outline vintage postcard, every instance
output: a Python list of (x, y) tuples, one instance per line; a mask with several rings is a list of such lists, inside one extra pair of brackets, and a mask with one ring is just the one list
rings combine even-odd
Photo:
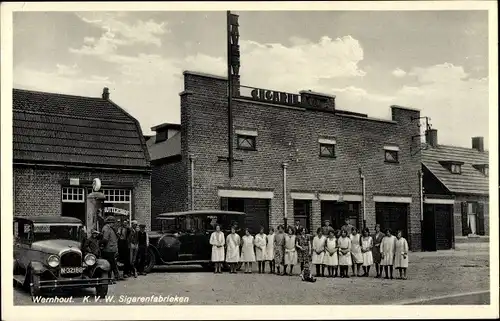
[(2, 282), (2, 313), (6, 320), (51, 319), (199, 319), (392, 318), (397, 317), (498, 318), (498, 66), (497, 5), (493, 1), (384, 2), (329, 2), (109, 3), (2, 3)]

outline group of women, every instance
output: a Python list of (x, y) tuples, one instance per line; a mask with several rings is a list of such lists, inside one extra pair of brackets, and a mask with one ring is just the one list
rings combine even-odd
[[(376, 278), (381, 278), (384, 271), (386, 279), (393, 279), (393, 268), (399, 269), (399, 279), (407, 279), (406, 270), (408, 266), (408, 243), (399, 230), (394, 237), (390, 229), (386, 229), (385, 234), (381, 232), (380, 226), (376, 225), (373, 238), (366, 227), (363, 231), (363, 235), (359, 234), (355, 227), (350, 232), (345, 229), (337, 231), (329, 230), (327, 235), (323, 235), (322, 229), (318, 228), (316, 234), (311, 242), (304, 227), (297, 232), (290, 226), (285, 234), (283, 226), (278, 226), (276, 234), (273, 227), (267, 236), (261, 226), (259, 233), (254, 236), (245, 228), (245, 235), (241, 237), (236, 233), (234, 226), (227, 238), (217, 225), (216, 230), (211, 236), (210, 241), (212, 247), (212, 261), (215, 266), (215, 273), (222, 273), (222, 266), (225, 261), (230, 267), (230, 273), (236, 273), (239, 263), (243, 264), (245, 273), (252, 273), (252, 263), (257, 262), (258, 266), (258, 273), (265, 273), (266, 261), (269, 265), (271, 273), (281, 275), (293, 275), (294, 265), (300, 264), (301, 271), (313, 264), (316, 268), (316, 276), (324, 277), (327, 268), (327, 277), (336, 277), (349, 278), (349, 265), (352, 270), (352, 276), (365, 277), (369, 276), (371, 266), (375, 264)], [(363, 269), (363, 275), (359, 272)]]

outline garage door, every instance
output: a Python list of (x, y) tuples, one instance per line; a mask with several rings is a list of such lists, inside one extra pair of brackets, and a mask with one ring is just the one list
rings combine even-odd
[(435, 204), (435, 220), (436, 240), (436, 244), (437, 250), (444, 250), (452, 248), (452, 232), (451, 217), (452, 205), (443, 205)]
[(381, 225), (382, 229), (390, 228), (394, 235), (397, 230), (401, 230), (404, 237), (408, 239), (408, 231), (407, 224), (408, 210), (409, 206), (405, 203), (376, 203), (376, 222)]
[(245, 221), (245, 228), (250, 228), (250, 233), (255, 234), (259, 232), (260, 226), (264, 226), (267, 234), (269, 226), (269, 206), (270, 200), (266, 199), (237, 198), (221, 198), (221, 209), (224, 210), (246, 212)]

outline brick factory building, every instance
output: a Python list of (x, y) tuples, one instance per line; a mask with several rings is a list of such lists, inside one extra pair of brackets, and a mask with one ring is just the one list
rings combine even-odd
[(391, 120), (373, 119), (364, 114), (348, 112), (336, 108), (334, 96), (308, 91), (292, 94), (241, 86), (241, 91), (232, 103), (234, 158), (232, 178), (228, 171), (228, 115), (227, 78), (193, 72), (184, 72), (184, 90), (181, 94), (181, 125), (166, 124), (153, 128), (158, 133), (148, 141), (153, 168), (152, 187), (152, 217), (163, 212), (192, 209), (223, 209), (247, 212), (246, 224), (255, 234), (260, 224), (267, 227), (284, 223), (285, 215), (290, 226), (298, 220), (312, 232), (327, 218), (338, 229), (346, 217), (359, 228), (365, 225), (373, 230), (375, 224), (402, 230), (413, 250), (421, 249), (421, 201), (419, 173), (421, 165), (419, 110), (391, 105), (392, 116)]
[(489, 241), (489, 153), (484, 148), (483, 137), (472, 137), (472, 148), (457, 147), (438, 144), (436, 128), (427, 133), (427, 147), (422, 151), (423, 185), (425, 193), (424, 204), (424, 238), (423, 249), (428, 250), (438, 250), (454, 248), (470, 245), (482, 245), (473, 243), (482, 243), (487, 245)]
[(121, 212), (150, 226), (151, 218), (151, 171), (148, 151), (138, 121), (109, 99), (109, 91), (105, 87), (102, 97), (93, 98), (13, 89), (13, 171), (14, 193), (14, 215), (25, 216), (39, 215), (68, 216), (77, 217), (86, 223), (86, 195), (91, 192), (93, 178), (99, 178), (102, 183), (101, 191), (106, 195), (105, 213)]

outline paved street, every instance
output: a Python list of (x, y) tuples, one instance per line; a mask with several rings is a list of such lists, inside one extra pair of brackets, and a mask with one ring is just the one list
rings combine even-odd
[[(196, 266), (188, 267), (166, 267), (156, 268), (154, 272), (148, 275), (118, 283), (110, 287), (109, 295), (114, 297), (116, 305), (120, 295), (135, 296), (149, 296), (153, 295), (172, 296), (189, 296), (189, 304), (294, 304), (328, 304), (337, 305), (360, 304), (416, 304), (473, 304), (489, 304), (489, 294), (478, 293), (489, 289), (489, 265), (487, 252), (448, 251), (433, 253), (411, 253), (410, 258), (410, 267), (408, 273), (408, 280), (386, 280), (373, 278), (325, 279), (319, 278), (316, 283), (308, 283), (300, 281), (299, 276), (285, 276), (250, 274), (215, 274), (203, 271)], [(26, 292), (16, 288), (14, 292), (15, 305), (34, 304)], [(93, 296), (94, 292), (89, 290), (80, 292), (73, 296), (75, 304), (82, 304), (83, 296)], [(420, 300), (433, 297), (438, 299), (425, 303)], [(473, 292), (477, 294), (456, 296)], [(101, 304), (114, 304), (109, 302), (101, 302)], [(300, 271), (296, 268), (296, 275)], [(452, 297), (447, 299), (448, 294)]]

